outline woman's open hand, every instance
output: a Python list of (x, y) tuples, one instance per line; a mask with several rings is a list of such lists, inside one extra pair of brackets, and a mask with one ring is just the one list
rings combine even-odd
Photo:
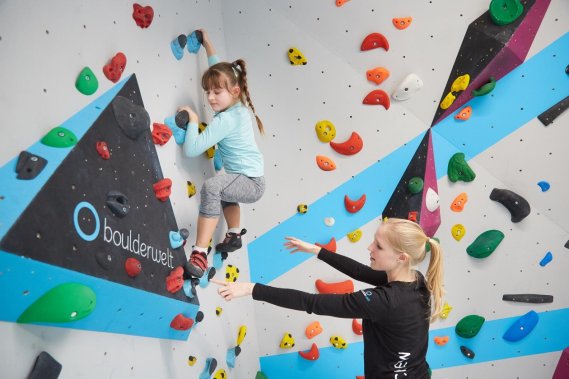
[(300, 252), (305, 252), (315, 254), (319, 253), (321, 248), (318, 246), (301, 240), (294, 237), (284, 237), (288, 241), (284, 244), (287, 249), (293, 249), (289, 252), (293, 253)]
[(218, 285), (219, 287), (217, 292), (221, 296), (227, 301), (229, 301), (235, 298), (251, 295), (255, 284), (254, 283), (240, 282), (228, 282), (212, 279), (209, 281)]

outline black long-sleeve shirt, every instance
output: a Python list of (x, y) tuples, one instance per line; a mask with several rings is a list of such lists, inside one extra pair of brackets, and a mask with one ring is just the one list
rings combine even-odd
[(340, 271), (356, 280), (376, 286), (349, 294), (311, 294), (296, 290), (277, 288), (257, 283), (254, 287), (252, 295), (254, 299), (268, 302), (278, 306), (318, 314), (346, 318), (362, 318), (364, 349), (364, 367), (366, 379), (429, 379), (428, 366), (426, 359), (430, 310), (429, 302), (430, 294), (426, 287), (423, 275), (417, 271), (417, 280), (413, 282), (388, 281), (385, 271), (377, 271), (350, 258), (321, 249), (317, 257)]

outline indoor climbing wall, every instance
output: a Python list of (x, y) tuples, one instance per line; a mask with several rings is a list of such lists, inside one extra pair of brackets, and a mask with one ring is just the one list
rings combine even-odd
[[(515, 20), (499, 13), (497, 26), (489, 12), (490, 1), (462, 2), (422, 1), (391, 3), (360, 0), (329, 2), (288, 1), (227, 2), (223, 13), (229, 55), (248, 60), (252, 99), (268, 133), (260, 142), (266, 159), (267, 193), (254, 208), (251, 228), (256, 239), (248, 245), (251, 280), (310, 292), (359, 290), (365, 288), (306, 253), (289, 254), (283, 247), (284, 237), (290, 235), (336, 248), (337, 252), (369, 264), (367, 248), (382, 215), (415, 218), (441, 241), (446, 259), (446, 318), (432, 324), (428, 358), (435, 378), (511, 376), (521, 378), (551, 377), (569, 338), (566, 322), (569, 299), (565, 292), (568, 282), (563, 272), (568, 260), (569, 225), (565, 216), (569, 207), (563, 196), (569, 186), (562, 164), (569, 158), (560, 141), (567, 139), (567, 115), (560, 103), (569, 95), (569, 79), (567, 75), (569, 6), (561, 1), (523, 1)], [(265, 303), (255, 303), (261, 370), (271, 378), (343, 378), (363, 375), (362, 338), (357, 333), (359, 320), (343, 320), (281, 309)], [(544, 126), (542, 113), (553, 107), (561, 116)], [(476, 325), (477, 336), (463, 333), (463, 325)], [(344, 340), (348, 345), (345, 349), (334, 348), (332, 342)], [(506, 296), (522, 294), (546, 295), (535, 297)]]

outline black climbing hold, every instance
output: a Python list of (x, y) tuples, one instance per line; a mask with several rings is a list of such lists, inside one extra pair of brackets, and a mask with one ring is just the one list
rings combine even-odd
[(471, 359), (472, 359), (475, 357), (475, 353), (471, 350), (468, 348), (464, 346), (460, 346), (460, 349), (463, 355), (468, 358)]
[[(221, 252), (221, 258), (222, 260), (226, 260), (228, 257), (228, 253), (226, 252)], [(569, 244), (569, 241), (568, 242)]]
[(527, 294), (504, 294), (501, 300), (508, 301), (520, 302), (529, 303), (553, 303), (553, 295)]
[(59, 376), (62, 369), (62, 365), (52, 357), (48, 352), (42, 351), (38, 356), (30, 373), (26, 379), (57, 379)]
[(95, 258), (98, 264), (105, 270), (110, 270), (112, 267), (113, 263), (112, 256), (110, 253), (104, 252), (99, 252), (95, 254)]
[(144, 107), (139, 105), (135, 104), (126, 98), (121, 96), (116, 96), (112, 103), (115, 118), (119, 126), (125, 135), (130, 139), (135, 140), (143, 133), (150, 130), (150, 118)]
[(195, 321), (199, 323), (200, 322), (202, 321), (204, 317), (204, 313), (202, 311), (198, 311), (195, 318)]
[(179, 230), (179, 233), (182, 239), (186, 240), (189, 236), (189, 231), (187, 229), (183, 228)]
[(235, 356), (238, 356), (241, 352), (241, 347), (239, 346), (237, 346), (234, 348), (235, 352)]
[(187, 130), (187, 126), (189, 122), (189, 113), (186, 111), (181, 111), (176, 114), (175, 118), (175, 122), (178, 127)]
[(215, 370), (217, 366), (217, 360), (215, 358), (211, 358), (211, 359), (209, 367), (209, 374), (212, 375)]
[(500, 189), (494, 188), (490, 195), (490, 199), (499, 202), (507, 208), (511, 214), (511, 221), (515, 223), (522, 221), (526, 217), (530, 214), (530, 206), (528, 202), (524, 198), (517, 194), (511, 191), (504, 189)]
[(130, 205), (128, 202), (128, 198), (122, 193), (116, 190), (112, 190), (107, 193), (107, 198), (106, 203), (107, 205), (114, 215), (121, 218), (126, 216), (130, 209)]
[(216, 273), (216, 269), (213, 267), (212, 266), (209, 270), (208, 275), (208, 281), (212, 279), (215, 275)]
[(196, 30), (195, 33), (197, 39), (200, 44), (203, 44), (203, 35), (202, 31), (198, 30)]
[(568, 74), (569, 76), (569, 65), (567, 65), (565, 70), (566, 74)]
[(19, 155), (16, 167), (17, 179), (28, 180), (33, 179), (40, 174), (47, 164), (47, 160), (43, 158), (23, 150)]
[(563, 99), (549, 108), (538, 116), (538, 118), (544, 126), (548, 126), (550, 124), (559, 116), (569, 108), (569, 95)]
[(183, 34), (180, 34), (178, 37), (178, 42), (180, 46), (182, 49), (186, 46), (187, 42), (187, 36)]
[(569, 249), (569, 240), (565, 243), (564, 247), (568, 249)]

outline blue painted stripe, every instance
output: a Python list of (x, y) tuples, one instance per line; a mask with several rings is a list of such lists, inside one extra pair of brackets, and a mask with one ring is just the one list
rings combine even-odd
[(0, 302), (3, 306), (0, 319), (4, 321), (15, 322), (25, 309), (50, 289), (67, 282), (80, 283), (89, 287), (96, 293), (96, 308), (87, 318), (67, 323), (37, 323), (43, 325), (131, 335), (178, 340), (187, 340), (191, 329), (187, 331), (178, 331), (170, 328), (170, 323), (177, 314), (182, 313), (186, 316), (195, 319), (199, 306), (158, 295), (41, 262), (0, 251)]
[[(466, 122), (460, 122), (449, 116), (433, 128), (433, 140), (437, 178), (445, 177), (449, 158), (458, 151), (463, 151), (468, 159), (472, 158), (522, 126), (569, 94), (569, 79), (565, 73), (565, 66), (569, 59), (569, 32), (501, 79), (492, 93), (484, 97), (475, 98), (469, 103), (473, 108), (473, 116)], [(338, 241), (351, 231), (379, 216), (401, 177), (422, 138), (422, 134), (367, 168), (352, 179), (328, 193), (310, 205), (306, 215), (294, 215), (258, 238), (248, 245), (251, 278), (253, 282), (268, 283), (309, 258), (306, 254), (289, 254), (282, 246), (285, 236), (293, 235), (308, 241), (327, 242), (333, 235)], [(368, 204), (359, 212), (353, 215), (343, 209), (343, 198), (345, 194), (355, 199), (364, 193), (368, 196)], [(324, 226), (323, 219), (330, 216), (335, 218), (336, 224), (331, 228)]]
[[(552, 352), (562, 350), (569, 345), (569, 308), (539, 313), (539, 321), (536, 327), (527, 337), (516, 343), (508, 342), (502, 339), (502, 335), (520, 317), (515, 317), (486, 321), (477, 336), (471, 339), (464, 339), (456, 335), (453, 327), (431, 330), (429, 334), (429, 344), (427, 356), (427, 360), (433, 370), (464, 365)], [(353, 378), (364, 373), (363, 362), (363, 342), (349, 343), (347, 350), (340, 350), (330, 347), (320, 347), (320, 358), (316, 361), (308, 361), (302, 358), (296, 353), (291, 353), (260, 357), (261, 370), (271, 379), (308, 378)], [(433, 343), (434, 336), (449, 336), (451, 340), (444, 346), (439, 346)], [(460, 345), (465, 345), (475, 353), (475, 358), (471, 360), (462, 355)], [(306, 350), (310, 349), (311, 343), (306, 342)]]
[[(74, 147), (62, 148), (55, 148), (44, 145), (39, 141), (27, 149), (28, 152), (45, 158), (48, 162), (43, 171), (33, 180), (19, 180), (15, 171), (18, 157), (13, 159), (0, 168), (0, 195), (5, 198), (0, 202), (0, 241), (5, 235), (14, 223)], [(60, 125), (56, 125), (52, 127), (61, 126), (72, 131), (79, 141), (128, 80), (130, 76), (119, 83)]]

